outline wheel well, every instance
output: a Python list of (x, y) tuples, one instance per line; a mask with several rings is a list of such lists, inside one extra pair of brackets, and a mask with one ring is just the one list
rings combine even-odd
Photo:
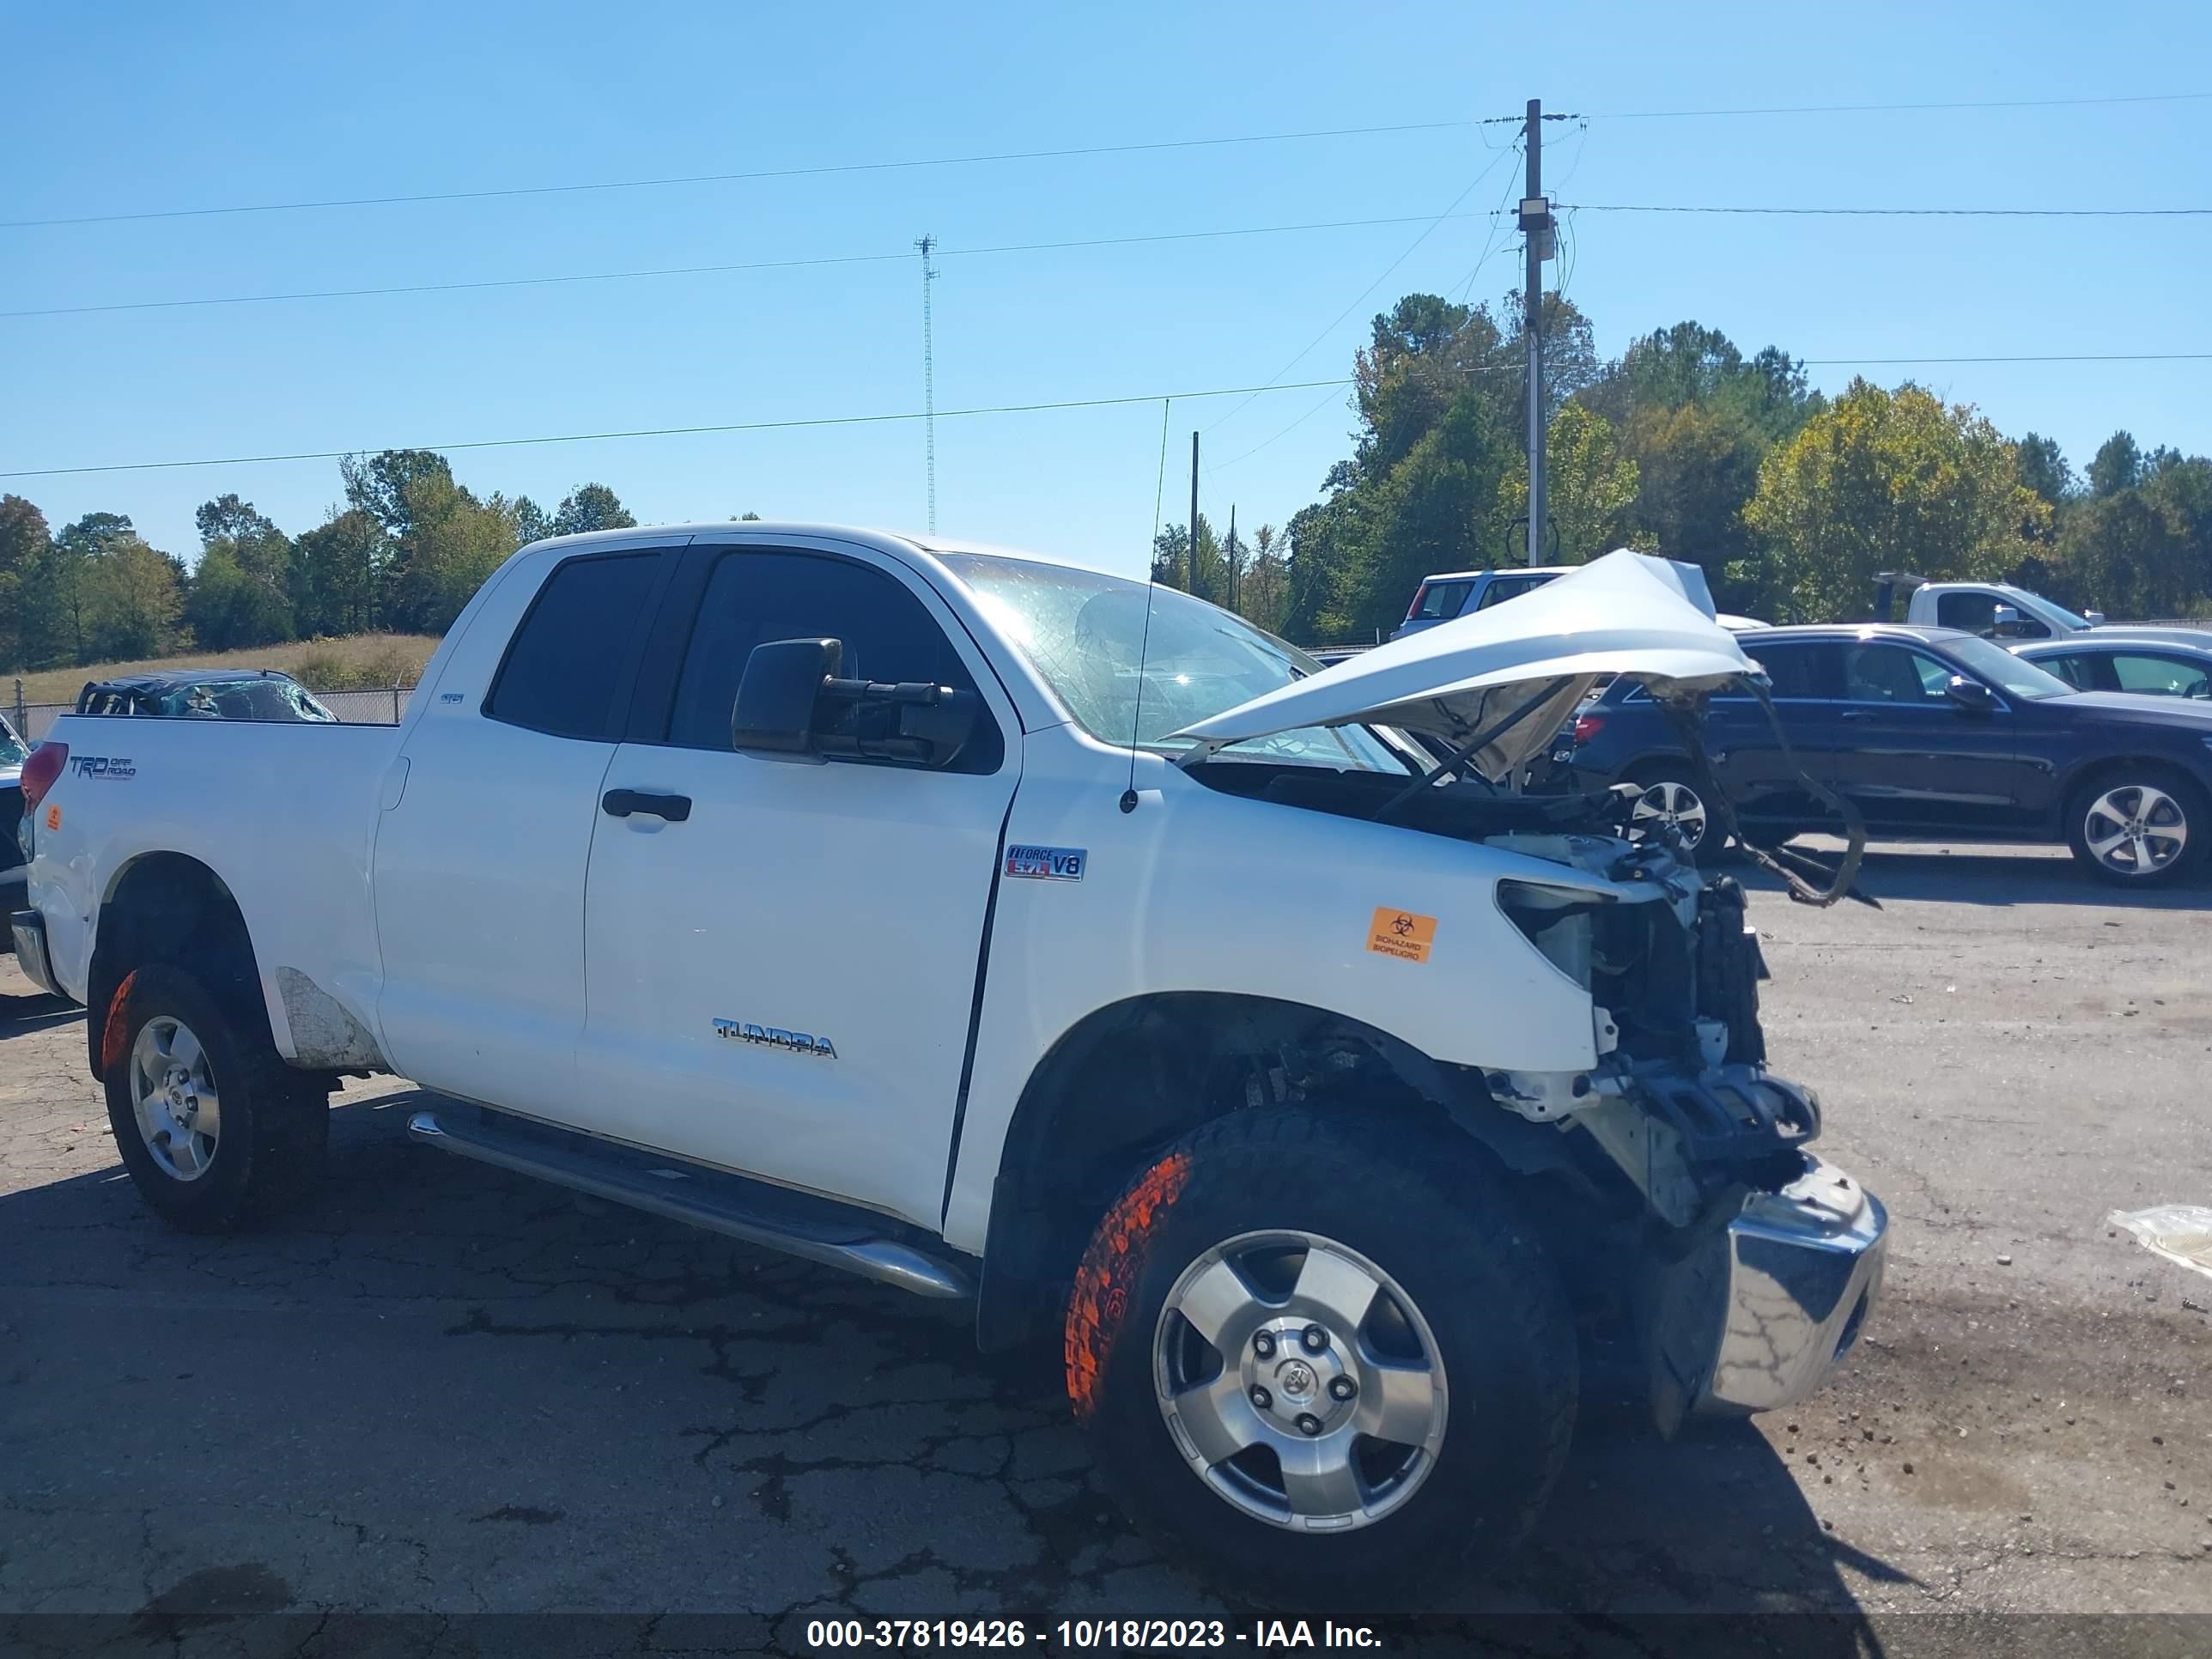
[(1495, 1106), (1478, 1071), (1441, 1063), (1379, 1029), (1316, 1007), (1273, 1000), (1211, 993), (1171, 993), (1133, 999), (1095, 1012), (1060, 1038), (1030, 1076), (1009, 1127), (994, 1186), (977, 1316), (979, 1342), (994, 1352), (1059, 1327), (1065, 1292), (1097, 1220), (1163, 1147), (1202, 1123), (1231, 1113), (1301, 1102), (1455, 1122), (1508, 1172), (1576, 1171), (1568, 1139)]
[(2079, 767), (2069, 779), (2059, 796), (2061, 811), (2069, 818), (2075, 806), (2092, 787), (2112, 776), (2128, 772), (2155, 772), (2185, 782), (2200, 806), (2208, 799), (2205, 787), (2186, 767), (2170, 758), (2154, 756), (2100, 757)]
[(185, 854), (156, 852), (136, 860), (122, 871), (100, 909), (88, 985), (87, 1041), (90, 1066), (95, 1080), (104, 1079), (104, 1035), (115, 993), (131, 972), (151, 962), (168, 962), (187, 966), (208, 992), (243, 1023), (245, 1030), (269, 1029), (249, 933), (234, 896), (213, 870)]
[(1694, 769), (1688, 757), (1659, 754), (1643, 756), (1622, 768), (1620, 775), (1623, 781), (1650, 783), (1662, 776), (1689, 781)]

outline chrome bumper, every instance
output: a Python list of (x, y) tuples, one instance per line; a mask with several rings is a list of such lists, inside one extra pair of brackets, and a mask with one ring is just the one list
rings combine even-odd
[(10, 914), (10, 931), (18, 968), (32, 981), (51, 995), (63, 995), (54, 977), (48, 957), (43, 917), (36, 910), (19, 910)]
[(1888, 1221), (1883, 1206), (1852, 1177), (1809, 1155), (1807, 1173), (1778, 1192), (1747, 1195), (1739, 1213), (1662, 1275), (1652, 1332), (1656, 1404), (1668, 1426), (1685, 1415), (1740, 1415), (1795, 1405), (1818, 1389), (1849, 1352), (1881, 1291)]

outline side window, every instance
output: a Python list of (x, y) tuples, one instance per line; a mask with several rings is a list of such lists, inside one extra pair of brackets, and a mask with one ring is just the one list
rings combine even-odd
[(2034, 659), (2034, 665), (2047, 671), (2078, 690), (2097, 690), (2097, 677), (2094, 672), (2094, 658), (2079, 653), (2039, 657)]
[(1544, 584), (1548, 578), (1513, 577), (1497, 580), (1491, 583), (1482, 594), (1477, 608), (1486, 609), (1526, 593)]
[(659, 552), (580, 556), (556, 568), (520, 624), (484, 708), (489, 717), (556, 736), (593, 740), (607, 738), (617, 681), (659, 567)]
[(2203, 665), (2186, 659), (2147, 654), (2113, 653), (2109, 659), (2115, 674), (2118, 689), (2124, 691), (2203, 698), (2212, 695), (2211, 676)]
[(1937, 597), (1937, 625), (1987, 635), (1995, 626), (1996, 598), (1984, 592), (1966, 591), (1943, 593)]
[(1844, 648), (1844, 697), (1846, 701), (1917, 703), (1942, 700), (1952, 672), (1944, 665), (1904, 647), (1890, 643), (1872, 642), (1847, 645)]
[(1449, 619), (1457, 616), (1472, 584), (1468, 582), (1431, 582), (1423, 585), (1413, 616), (1414, 619), (1432, 621)]
[[(798, 553), (732, 551), (721, 556), (705, 588), (680, 677), (667, 733), (670, 744), (701, 749), (729, 750), (732, 709), (747, 659), (759, 644), (794, 638), (833, 637), (843, 641), (842, 676), (884, 682), (926, 682), (971, 691), (975, 684), (941, 629), (918, 599), (889, 574), (848, 560)], [(975, 735), (950, 770), (981, 773), (996, 771), (1003, 755), (1002, 741), (987, 710), (979, 720)]]
[(1749, 653), (1769, 678), (1772, 696), (1778, 699), (1817, 699), (1834, 695), (1827, 687), (1831, 677), (1823, 672), (1828, 665), (1824, 659), (1833, 652), (1834, 647), (1816, 641), (1760, 647), (1753, 645)]

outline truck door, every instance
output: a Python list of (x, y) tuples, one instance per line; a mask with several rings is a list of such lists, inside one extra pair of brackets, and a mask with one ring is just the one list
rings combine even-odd
[[(1013, 708), (957, 619), (911, 571), (873, 555), (708, 543), (691, 550), (605, 783), (585, 902), (587, 1004), (580, 1062), (598, 1132), (803, 1189), (830, 1192), (933, 1228), (939, 1223), (981, 947), (1021, 754)], [(876, 760), (782, 761), (732, 750), (732, 704), (753, 647), (799, 636), (841, 639), (846, 677), (948, 684), (981, 692), (987, 712), (966, 750), (940, 769)]]
[(460, 639), (407, 738), (402, 775), (389, 781), (374, 852), (374, 896), (384, 973), (378, 1013), (397, 1066), (431, 1088), (558, 1121), (572, 1117), (576, 1102), (574, 1057), (584, 1016), (583, 909), (587, 859), (624, 694), (641, 653), (654, 591), (675, 564), (674, 553), (624, 550), (575, 556), (556, 566), (533, 597), (492, 592)]

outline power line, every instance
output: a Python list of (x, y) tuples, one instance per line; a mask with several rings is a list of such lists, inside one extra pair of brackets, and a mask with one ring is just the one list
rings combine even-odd
[(1139, 142), (939, 157), (812, 165), (726, 173), (441, 191), (327, 198), (0, 221), (0, 230), (493, 199), (647, 189), (1146, 153), (1462, 129), (1471, 124), (1464, 119)]
[(1717, 215), (1835, 216), (2074, 218), (2082, 219), (2212, 216), (2212, 207), (2097, 208), (1863, 207), (1555, 204), (1561, 210), (1577, 211)]
[[(0, 320), (163, 309), (224, 307), (588, 283), (886, 263), (911, 258), (911, 251), (516, 277), (275, 293), (128, 301), (0, 312)], [(994, 256), (1253, 236), (1299, 234), (1434, 222), (1431, 216), (1417, 215), (1362, 219), (1219, 228), (934, 250), (936, 258)], [(1480, 217), (1477, 213), (1464, 213), (1446, 217)]]
[[(708, 424), (397, 446), (442, 452), (529, 447), (632, 439), (882, 424), (923, 420), (924, 411), (913, 411)], [(994, 405), (935, 411), (939, 420), (1124, 406), (1173, 398), (1193, 399), (1350, 386), (1349, 376), (1334, 379), (1179, 392)], [(2106, 353), (1799, 358), (1803, 366), (1907, 366), (2097, 362), (2173, 362), (2212, 361), (2212, 351), (2116, 354)], [(374, 445), (346, 449), (0, 471), (0, 478), (67, 476), (341, 459)], [(1520, 364), (1462, 366), (1443, 372), (1518, 374)]]
[[(2212, 100), (2212, 90), (2162, 94), (1989, 100), (1966, 100), (1814, 106), (1594, 112), (1588, 119), (1663, 119), (1856, 113), (1881, 113), (2043, 108), (2187, 102)], [(1495, 118), (1516, 121), (1523, 118), (1516, 116)]]

